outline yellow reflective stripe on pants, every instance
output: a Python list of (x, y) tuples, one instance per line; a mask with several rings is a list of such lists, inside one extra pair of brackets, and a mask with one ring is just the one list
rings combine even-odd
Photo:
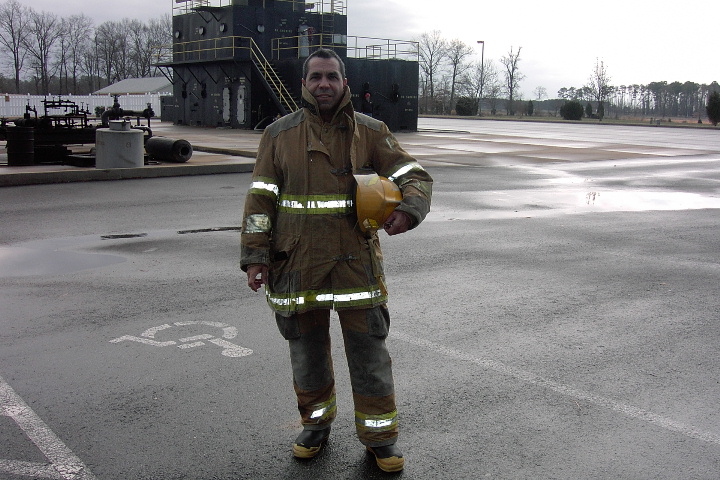
[(320, 404), (315, 406), (314, 409), (310, 415), (310, 419), (321, 422), (327, 420), (331, 415), (335, 413), (337, 408), (336, 403), (336, 397), (334, 394), (329, 400)]
[(355, 414), (355, 422), (358, 429), (369, 430), (380, 432), (392, 430), (397, 427), (398, 421), (397, 410), (385, 414), (377, 415), (369, 415), (356, 411)]

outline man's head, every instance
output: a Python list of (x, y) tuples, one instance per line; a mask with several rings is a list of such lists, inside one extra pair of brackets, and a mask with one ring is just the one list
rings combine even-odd
[(319, 48), (307, 57), (303, 65), (303, 78), (307, 78), (309, 71), (309, 63), (312, 59), (317, 57), (327, 59), (331, 59), (333, 58), (337, 60), (340, 68), (340, 73), (343, 79), (346, 76), (345, 65), (343, 61), (339, 55), (334, 51), (329, 49), (323, 48)]
[(345, 67), (343, 61), (334, 51), (326, 49), (319, 49), (308, 57), (304, 63), (302, 83), (317, 101), (320, 111), (320, 115), (326, 120), (331, 116), (344, 93), (344, 87), (348, 84), (345, 75)]

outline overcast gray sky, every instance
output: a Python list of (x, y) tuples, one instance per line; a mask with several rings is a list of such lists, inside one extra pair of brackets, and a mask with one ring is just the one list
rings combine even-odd
[[(487, 1), (481, 0), (345, 0), (348, 10), (349, 35), (408, 40), (417, 38), (421, 33), (439, 30), (448, 40), (457, 38), (477, 48), (477, 61), (481, 58), (478, 40), (485, 40), (485, 58), (497, 61), (512, 48), (522, 47), (519, 67), (525, 77), (520, 86), (525, 99), (531, 99), (536, 86), (544, 86), (552, 99), (560, 87), (580, 87), (587, 83), (597, 59), (603, 61), (614, 85), (645, 84), (655, 81), (709, 83), (720, 80), (717, 39), (720, 0), (698, 0), (682, 3), (653, 0), (604, 0), (600, 1), (546, 0)], [(173, 0), (19, 0), (22, 4), (63, 16), (83, 13), (99, 23), (129, 17), (144, 20), (172, 12)]]

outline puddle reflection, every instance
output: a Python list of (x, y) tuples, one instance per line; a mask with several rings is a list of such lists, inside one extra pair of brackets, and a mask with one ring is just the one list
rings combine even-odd
[(652, 191), (632, 191), (612, 190), (606, 191), (598, 191), (588, 192), (585, 196), (585, 204), (594, 208), (606, 211), (636, 211), (714, 209), (720, 208), (720, 198), (706, 196), (695, 193)]
[(720, 198), (693, 193), (661, 191), (591, 190), (558, 189), (489, 191), (477, 193), (466, 209), (456, 209), (445, 207), (437, 202), (428, 216), (429, 221), (488, 219), (528, 217), (544, 217), (565, 214), (584, 214), (596, 212), (619, 212), (662, 211), (708, 209), (720, 209)]

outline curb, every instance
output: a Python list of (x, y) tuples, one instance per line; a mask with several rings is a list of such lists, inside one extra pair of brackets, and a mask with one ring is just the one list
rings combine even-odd
[(179, 165), (147, 166), (131, 168), (67, 170), (57, 171), (6, 173), (0, 174), (0, 187), (30, 185), (92, 181), (102, 181), (132, 179), (198, 175), (204, 175), (234, 173), (249, 173), (253, 171), (254, 163), (246, 163), (217, 164), (207, 165)]

